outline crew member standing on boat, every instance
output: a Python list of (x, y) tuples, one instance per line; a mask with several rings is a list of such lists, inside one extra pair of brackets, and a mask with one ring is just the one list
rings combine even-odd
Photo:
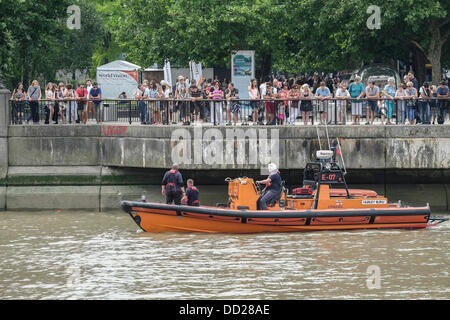
[(192, 179), (188, 179), (187, 182), (186, 197), (187, 195), (187, 205), (192, 206), (199, 206), (199, 190), (194, 186), (194, 182)]
[(181, 205), (181, 200), (185, 195), (185, 190), (183, 184), (183, 179), (181, 174), (178, 170), (178, 165), (173, 163), (172, 169), (166, 172), (163, 178), (162, 183), (162, 195), (166, 196), (166, 203), (170, 205), (173, 201), (177, 205)]
[(277, 168), (275, 164), (271, 163), (268, 166), (269, 173), (269, 177), (265, 180), (257, 181), (258, 183), (266, 185), (266, 187), (261, 195), (257, 201), (257, 210), (266, 210), (267, 204), (275, 200), (280, 196), (282, 187), (282, 182), (280, 173)]

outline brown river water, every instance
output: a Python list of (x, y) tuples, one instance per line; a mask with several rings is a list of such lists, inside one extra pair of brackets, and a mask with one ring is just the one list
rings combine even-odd
[[(436, 227), (419, 230), (383, 230), (325, 231), (304, 233), (235, 235), (223, 234), (175, 233), (153, 234), (141, 232), (128, 215), (118, 210), (113, 212), (95, 212), (53, 211), (28, 213), (24, 212), (0, 212), (0, 299), (450, 299), (450, 223), (446, 222)], [(216, 190), (203, 187), (202, 196), (209, 194), (218, 199), (222, 197)], [(448, 216), (447, 212), (433, 212), (433, 215)]]

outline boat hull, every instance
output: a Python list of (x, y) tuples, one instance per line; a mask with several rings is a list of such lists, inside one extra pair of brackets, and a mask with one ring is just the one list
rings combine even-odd
[(252, 233), (275, 232), (298, 232), (328, 230), (375, 229), (394, 228), (424, 228), (429, 226), (430, 211), (429, 207), (401, 208), (342, 209), (332, 210), (301, 210), (263, 211), (231, 210), (227, 208), (205, 207), (194, 207), (179, 205), (170, 205), (158, 203), (147, 203), (127, 201), (121, 203), (123, 210), (127, 212), (141, 229), (147, 232), (194, 232), (217, 233)]

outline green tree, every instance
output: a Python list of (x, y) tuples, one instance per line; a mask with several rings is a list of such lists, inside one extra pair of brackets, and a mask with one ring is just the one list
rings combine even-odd
[(265, 0), (250, 1), (246, 0), (231, 0), (226, 2), (217, 0), (181, 0), (177, 1), (159, 0), (121, 0), (121, 14), (113, 19), (112, 23), (114, 32), (122, 47), (127, 53), (127, 58), (142, 65), (149, 65), (156, 62), (161, 64), (165, 59), (169, 59), (173, 64), (186, 65), (189, 60), (193, 59), (206, 65), (222, 67), (230, 66), (231, 50), (252, 49), (256, 51), (258, 60), (265, 62), (264, 67), (271, 61), (271, 57), (281, 50), (279, 24), (286, 9), (283, 1)]
[(18, 81), (22, 81), (26, 83), (36, 77), (42, 79), (54, 77), (54, 72), (49, 64), (49, 60), (55, 52), (55, 38), (65, 25), (65, 11), (68, 5), (68, 0), (24, 0), (20, 1), (12, 0), (0, 0), (0, 44), (2, 48), (0, 51), (0, 66), (2, 69), (7, 87), (11, 88), (16, 85)]
[(97, 11), (96, 4), (89, 0), (79, 0), (76, 4), (80, 7), (81, 13), (81, 28), (72, 30), (64, 28), (55, 40), (54, 44), (56, 51), (54, 57), (52, 57), (53, 65), (58, 69), (62, 69), (73, 72), (77, 69), (83, 70), (91, 68), (93, 63), (92, 59), (95, 51), (98, 47), (104, 37), (105, 31), (103, 20), (101, 16)]
[(369, 2), (361, 0), (288, 0), (290, 9), (285, 20), (290, 27), (291, 32), (286, 39), (285, 47), (291, 49), (285, 51), (285, 60), (289, 68), (294, 71), (303, 71), (309, 69), (336, 70), (336, 68), (355, 67), (363, 62), (384, 61), (399, 59), (407, 61), (412, 44), (420, 48), (433, 66), (433, 83), (438, 82), (440, 77), (442, 53), (442, 49), (448, 39), (450, 28), (450, 1), (424, 0), (408, 0), (404, 1), (378, 0), (373, 3), (381, 8), (381, 28), (372, 30), (367, 27), (366, 23), (369, 16), (367, 10)]

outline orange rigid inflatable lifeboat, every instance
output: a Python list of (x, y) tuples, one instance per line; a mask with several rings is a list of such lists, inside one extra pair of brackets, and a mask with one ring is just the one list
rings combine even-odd
[[(279, 197), (264, 210), (256, 210), (261, 188), (253, 179), (245, 177), (233, 179), (227, 178), (229, 200), (227, 204), (197, 207), (184, 205), (171, 205), (160, 203), (129, 201), (122, 201), (121, 206), (133, 219), (140, 228), (147, 232), (186, 232), (231, 233), (290, 232), (327, 230), (403, 228), (423, 228), (436, 225), (447, 220), (446, 218), (430, 217), (430, 207), (405, 207), (400, 203), (388, 203), (388, 199), (370, 190), (356, 190), (348, 189), (344, 174), (335, 159), (335, 150), (317, 151), (317, 162), (308, 163), (304, 171), (303, 187), (293, 190), (290, 195), (284, 187)], [(337, 185), (344, 185), (342, 189), (332, 188)]]

